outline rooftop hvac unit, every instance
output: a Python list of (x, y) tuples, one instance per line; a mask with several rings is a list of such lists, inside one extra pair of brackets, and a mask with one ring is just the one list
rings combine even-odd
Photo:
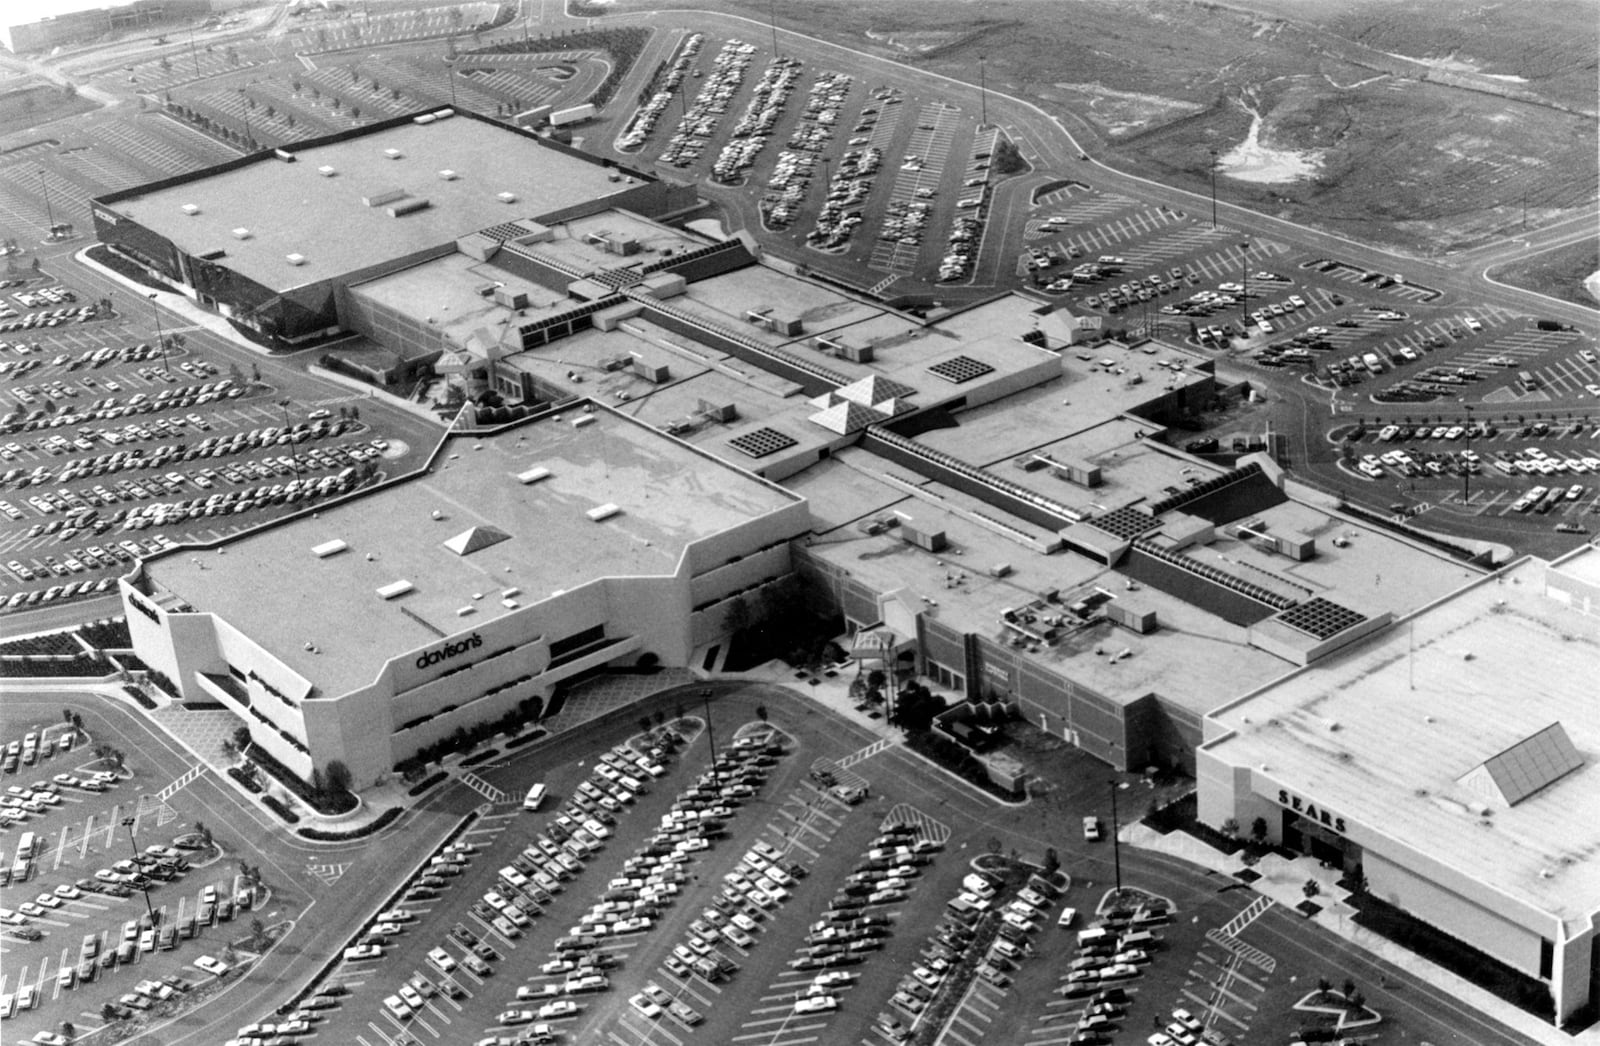
[(251, 233), (249, 229), (244, 227), (240, 227), (232, 229), (232, 234), (236, 239), (245, 240), (251, 238)]
[(200, 206), (193, 204), (183, 204), (181, 207), (182, 212), (187, 215), (193, 216), (200, 213)]
[(613, 503), (607, 503), (586, 511), (586, 515), (591, 521), (598, 522), (608, 519), (621, 512), (620, 507)]
[(334, 539), (312, 547), (311, 552), (319, 558), (326, 558), (347, 550), (348, 546), (343, 539)]
[(376, 589), (376, 593), (384, 600), (391, 600), (412, 591), (413, 585), (409, 580), (399, 580)]
[(332, 177), (337, 174), (337, 170), (330, 165), (323, 165), (318, 168), (318, 173), (324, 177)]
[(365, 206), (372, 207), (382, 206), (403, 198), (407, 195), (406, 190), (397, 187), (382, 190), (364, 195), (361, 200)]
[(274, 150), (274, 155), (283, 162), (290, 163), (296, 162), (296, 158), (295, 154), (281, 147)]
[(535, 483), (547, 478), (552, 474), (547, 467), (539, 466), (527, 470), (518, 474), (517, 478), (519, 482), (526, 485)]
[(499, 192), (496, 197), (500, 202), (509, 204), (515, 202), (517, 198), (515, 194), (511, 192)]
[(297, 253), (290, 253), (286, 255), (287, 262), (293, 266), (301, 266), (305, 264), (306, 260), (304, 255)]
[(384, 149), (384, 155), (391, 160), (396, 160), (402, 158), (403, 154), (399, 149), (393, 148)]
[(435, 111), (431, 114), (435, 120), (440, 120), (447, 119), (455, 115), (454, 110), (448, 107)]
[(437, 118), (431, 114), (422, 114), (417, 116), (413, 120), (414, 124), (421, 125), (431, 124)]
[(430, 204), (426, 198), (410, 198), (393, 204), (386, 209), (388, 214), (392, 217), (399, 217), (428, 208)]
[(583, 414), (578, 417), (573, 419), (571, 423), (572, 427), (576, 429), (586, 427), (594, 423), (596, 417), (591, 414)]
[(449, 169), (443, 169), (438, 172), (438, 175), (441, 180), (450, 181), (456, 180), (458, 176), (456, 171)]

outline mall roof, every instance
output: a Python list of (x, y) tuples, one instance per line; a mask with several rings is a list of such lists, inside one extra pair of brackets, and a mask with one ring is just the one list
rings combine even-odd
[[(487, 437), (450, 436), (436, 453), (428, 473), (264, 528), (227, 544), (225, 552), (182, 550), (148, 564), (154, 584), (205, 613), (215, 613), (333, 697), (372, 681), (386, 660), (464, 627), (459, 609), (474, 607), (468, 622), (512, 612), (500, 602), (505, 589), (517, 588), (523, 606), (603, 577), (674, 575), (687, 544), (799, 502), (798, 497), (709, 457), (607, 408), (585, 413), (576, 407)], [(469, 542), (478, 549), (462, 557), (446, 545), (476, 527), (504, 533), (504, 540)], [(411, 590), (393, 601), (382, 598), (377, 589), (404, 580)], [(311, 549), (337, 539), (349, 550), (320, 559)], [(616, 513), (598, 521), (588, 514), (606, 504)], [(529, 483), (520, 477), (542, 467), (549, 475)]]
[[(1593, 670), (1600, 661), (1600, 631), (1595, 618), (1545, 594), (1546, 563), (1529, 558), (1495, 577), (1480, 580), (1381, 635), (1319, 661), (1316, 666), (1215, 711), (1207, 720), (1208, 748), (1228, 764), (1260, 769), (1272, 780), (1471, 879), (1559, 919), (1587, 920), (1600, 906), (1600, 729)], [(1585, 762), (1511, 805), (1482, 783), (1497, 776), (1495, 759), (1523, 751), (1525, 743), (1558, 722)]]
[[(219, 168), (104, 197), (95, 206), (124, 216), (164, 236), (192, 256), (224, 251), (219, 263), (276, 291), (337, 277), (443, 245), (473, 231), (528, 216), (535, 217), (626, 191), (640, 182), (591, 159), (482, 118), (463, 114), (422, 124), (408, 119), (335, 141), (285, 146), (294, 163), (268, 153)], [(421, 200), (428, 205), (393, 216)]]

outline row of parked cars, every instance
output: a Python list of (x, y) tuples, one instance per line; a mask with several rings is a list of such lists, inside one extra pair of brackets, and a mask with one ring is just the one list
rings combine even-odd
[[(837, 72), (825, 72), (819, 75), (811, 88), (800, 120), (791, 132), (786, 149), (780, 153), (759, 202), (764, 224), (771, 229), (786, 229), (795, 221), (807, 195), (811, 179), (822, 153), (834, 137), (840, 111), (853, 81), (852, 76)], [(861, 119), (868, 129), (875, 124), (877, 109), (869, 106), (870, 113), (864, 110)], [(852, 144), (867, 145), (867, 138), (854, 138)]]
[(735, 181), (747, 171), (768, 141), (800, 77), (803, 66), (799, 58), (775, 56), (753, 88), (753, 93), (741, 118), (735, 125), (712, 168), (712, 179), (726, 183)]
[(666, 71), (662, 81), (648, 102), (639, 108), (627, 128), (617, 141), (618, 150), (627, 151), (639, 148), (653, 131), (658, 122), (673, 100), (691, 69), (704, 41), (704, 35), (697, 32), (686, 38), (674, 62)]
[(736, 39), (729, 39), (713, 60), (713, 69), (677, 127), (659, 161), (678, 167), (687, 167), (700, 157), (734, 96), (743, 84), (755, 47)]
[[(20, 765), (32, 766), (41, 758), (46, 758), (56, 752), (64, 753), (71, 751), (76, 743), (75, 731), (64, 730), (54, 738), (36, 731), (28, 731), (21, 740), (14, 738), (5, 744), (3, 751), (3, 772), (9, 774), (17, 772)], [(68, 775), (58, 775), (57, 781), (61, 783), (61, 778)]]

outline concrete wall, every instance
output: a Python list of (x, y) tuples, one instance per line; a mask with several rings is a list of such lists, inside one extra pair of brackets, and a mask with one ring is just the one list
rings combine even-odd
[[(1541, 935), (1491, 910), (1441, 886), (1427, 877), (1383, 855), (1369, 851), (1364, 854), (1363, 865), (1369, 890), (1373, 895), (1410, 913), (1529, 976), (1538, 977)], [(1552, 919), (1545, 933), (1553, 938), (1558, 926)]]

